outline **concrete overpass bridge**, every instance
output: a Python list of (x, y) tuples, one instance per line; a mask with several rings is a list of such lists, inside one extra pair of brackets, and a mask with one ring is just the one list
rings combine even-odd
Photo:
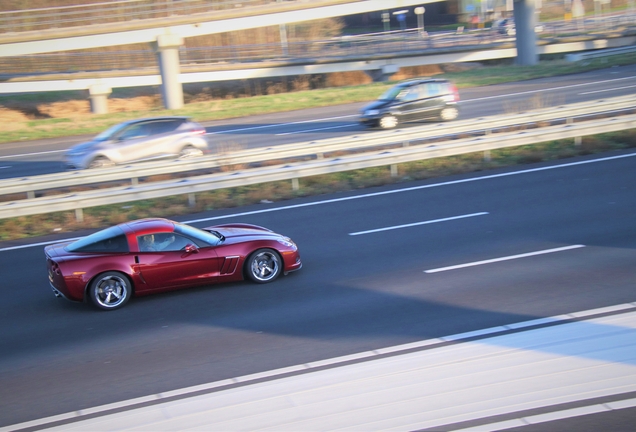
[[(196, 8), (203, 4), (198, 0), (183, 0), (176, 4), (193, 6), (190, 13), (159, 18), (137, 19), (70, 27), (63, 27), (0, 33), (0, 57), (9, 57), (142, 43), (151, 43), (155, 52), (160, 71), (162, 94), (165, 106), (169, 109), (177, 109), (183, 107), (183, 92), (180, 77), (179, 50), (186, 38), (246, 29), (314, 20), (376, 11), (406, 8), (434, 2), (439, 0), (299, 0), (268, 2), (253, 0), (242, 1), (230, 0), (214, 3), (239, 7), (208, 10)], [(515, 20), (517, 24), (516, 54), (519, 64), (533, 64), (537, 62), (536, 37), (534, 31), (534, 0), (515, 0), (514, 5)], [(96, 83), (89, 87), (92, 101), (98, 112), (105, 106), (106, 98), (112, 91), (110, 86)]]

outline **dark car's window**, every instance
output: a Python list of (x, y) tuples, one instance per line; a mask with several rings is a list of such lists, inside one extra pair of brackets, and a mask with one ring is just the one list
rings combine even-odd
[(175, 232), (181, 233), (195, 241), (196, 245), (200, 247), (213, 246), (218, 245), (221, 241), (220, 237), (211, 233), (188, 225), (180, 224), (175, 224)]
[(399, 86), (395, 86), (386, 91), (379, 99), (382, 100), (393, 100), (397, 98), (404, 92), (404, 87), (400, 85)]
[(65, 248), (68, 252), (115, 252), (120, 253), (129, 251), (128, 244), (125, 234), (121, 228), (117, 226), (114, 226), (90, 235), (70, 244)]

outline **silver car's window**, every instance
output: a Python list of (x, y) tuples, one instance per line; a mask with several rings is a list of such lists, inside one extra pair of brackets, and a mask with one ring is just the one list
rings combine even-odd
[(150, 131), (152, 135), (162, 134), (164, 133), (171, 132), (177, 129), (183, 122), (182, 120), (163, 120), (161, 121), (156, 121), (148, 124)]
[(127, 140), (141, 138), (149, 135), (147, 124), (143, 123), (139, 124), (134, 124), (120, 132), (115, 137), (120, 140)]
[(103, 141), (111, 139), (114, 136), (127, 127), (126, 123), (122, 124), (119, 124), (111, 127), (99, 134), (95, 137), (95, 140), (99, 141)]

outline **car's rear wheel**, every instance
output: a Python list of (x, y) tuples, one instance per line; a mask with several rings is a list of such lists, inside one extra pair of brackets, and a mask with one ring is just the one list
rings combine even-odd
[(443, 121), (449, 121), (454, 120), (458, 117), (459, 113), (458, 109), (456, 107), (452, 106), (446, 106), (448, 107), (444, 107), (440, 113), (440, 119)]
[(89, 163), (88, 168), (102, 168), (109, 167), (114, 165), (114, 163), (107, 158), (102, 156), (99, 156), (94, 159)]
[(379, 124), (380, 128), (385, 129), (389, 129), (394, 128), (396, 127), (398, 123), (398, 118), (393, 115), (385, 115), (379, 120)]
[(179, 158), (186, 158), (198, 156), (200, 156), (204, 153), (201, 150), (191, 145), (186, 145), (188, 146), (183, 147), (179, 153)]
[(278, 253), (271, 249), (260, 249), (251, 254), (246, 263), (246, 272), (249, 279), (257, 283), (267, 283), (276, 279), (280, 274), (282, 270), (282, 262)]
[(98, 275), (91, 283), (89, 287), (89, 297), (94, 306), (103, 310), (114, 310), (123, 307), (128, 301), (131, 295), (131, 284), (129, 280), (124, 274), (118, 272), (110, 271)]

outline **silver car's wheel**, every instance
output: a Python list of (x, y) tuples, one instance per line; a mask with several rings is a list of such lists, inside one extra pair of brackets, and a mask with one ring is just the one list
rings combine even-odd
[(247, 261), (246, 268), (247, 276), (253, 281), (259, 283), (265, 283), (270, 282), (277, 278), (280, 274), (282, 269), (281, 264), (281, 260), (277, 252), (271, 249), (260, 249), (252, 254)]
[(395, 116), (391, 115), (387, 115), (382, 117), (379, 121), (379, 126), (383, 129), (388, 129), (396, 127), (398, 123), (398, 119)]
[(93, 304), (98, 308), (105, 310), (113, 310), (121, 307), (125, 305), (129, 299), (131, 294), (131, 286), (127, 277), (119, 272), (105, 272), (94, 279), (89, 288), (89, 296)]
[(102, 156), (99, 156), (91, 161), (88, 166), (88, 168), (100, 168), (109, 167), (115, 164), (111, 161), (107, 158)]
[(194, 147), (194, 146), (189, 145), (180, 150), (179, 157), (180, 158), (186, 158), (198, 156), (200, 156), (204, 153), (199, 149)]
[(441, 110), (440, 116), (441, 120), (445, 121), (449, 121), (454, 120), (458, 117), (459, 113), (458, 109), (457, 108), (452, 106), (448, 106)]

